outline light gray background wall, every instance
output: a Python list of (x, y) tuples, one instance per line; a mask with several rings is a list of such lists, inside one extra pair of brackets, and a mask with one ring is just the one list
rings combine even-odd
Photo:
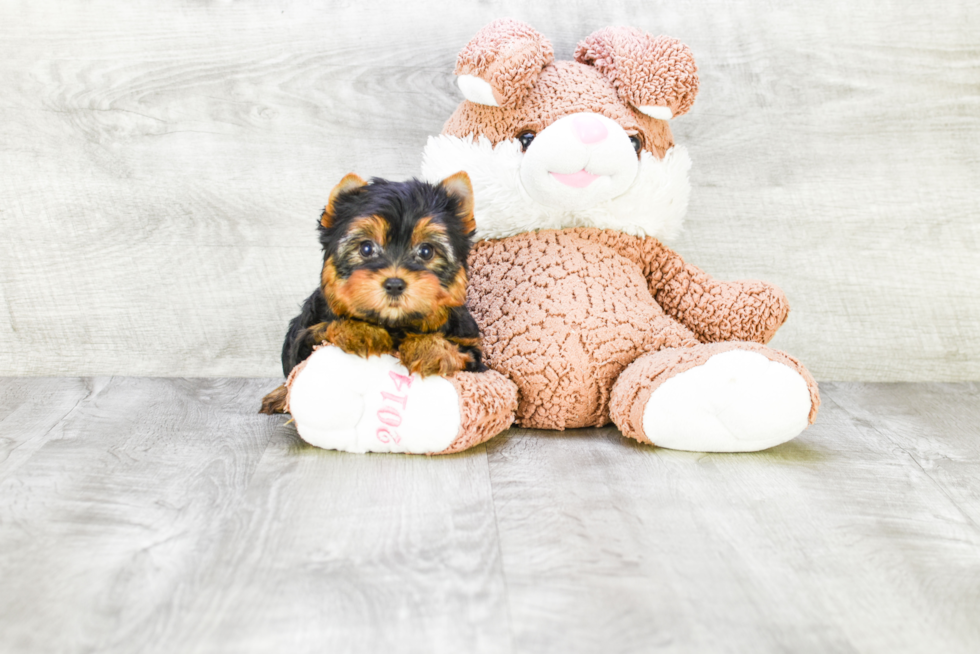
[(794, 309), (773, 344), (803, 359), (819, 380), (980, 380), (980, 6), (967, 0), (932, 3), (829, 3), (703, 2), (351, 2), (14, 2), (0, 0), (0, 374), (276, 375), (285, 324), (316, 283), (320, 259), (313, 227), (331, 186), (346, 172), (401, 178), (418, 173), (420, 149), (460, 101), (451, 73), (456, 53), (483, 24), (503, 15), (524, 19), (553, 40), (559, 58), (569, 58), (577, 41), (606, 24), (626, 24), (680, 38), (692, 47), (701, 69), (702, 89), (692, 112), (672, 122), (675, 137), (691, 149), (693, 194), (685, 235), (673, 245), (690, 261), (721, 278), (759, 277), (782, 285)]

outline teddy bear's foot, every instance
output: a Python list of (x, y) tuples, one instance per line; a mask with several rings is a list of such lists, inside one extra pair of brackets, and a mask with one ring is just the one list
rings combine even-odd
[(611, 418), (624, 434), (640, 441), (671, 449), (708, 452), (743, 452), (764, 450), (797, 437), (814, 420), (819, 402), (816, 382), (799, 362), (785, 354), (756, 343), (725, 342), (664, 350), (644, 355), (623, 371), (613, 388), (610, 409)]
[(460, 373), (450, 378), (412, 374), (394, 357), (386, 355), (363, 358), (344, 352), (335, 346), (321, 346), (291, 374), (288, 383), (287, 410), (292, 414), (298, 432), (305, 441), (318, 447), (354, 452), (447, 453), (461, 451), (485, 441), (510, 426), (517, 403), (517, 388), (499, 373)]

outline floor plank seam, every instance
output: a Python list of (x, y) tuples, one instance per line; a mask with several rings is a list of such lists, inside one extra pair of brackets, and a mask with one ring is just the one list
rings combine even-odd
[[(55, 421), (50, 428), (42, 434), (21, 443), (20, 443), (9, 452), (4, 460), (0, 462), (0, 477), (2, 477), (15, 472), (32, 458), (44, 445), (48, 440), (49, 435), (66, 421), (78, 408), (82, 404), (101, 392), (105, 387), (98, 389), (90, 388), (87, 394), (81, 398), (66, 412)], [(24, 457), (21, 461), (6, 468), (4, 464), (9, 461), (16, 453), (32, 443), (37, 443), (41, 443), (37, 450)], [(94, 378), (90, 377), (83, 377), (87, 383), (91, 383)]]
[(284, 423), (280, 423), (270, 428), (268, 419), (266, 422), (266, 428), (268, 432), (268, 437), (265, 442), (262, 452), (257, 459), (255, 464), (250, 472), (247, 480), (242, 489), (242, 496), (245, 497), (251, 488), (256, 472), (260, 469), (263, 462), (268, 454), (269, 449), (278, 430), (291, 422), (291, 420)]
[[(980, 533), (980, 525), (969, 516), (960, 505), (949, 493), (942, 483), (935, 479), (912, 454), (900, 446), (898, 446), (911, 460), (956, 509), (959, 514), (976, 530)], [(875, 429), (876, 433), (881, 433), (880, 430)]]
[[(513, 626), (514, 622), (511, 610), (511, 598), (508, 579), (505, 564), (495, 495), (494, 491), (493, 472), (490, 460), (488, 443), (483, 445), (485, 459), (487, 466), (488, 482), (489, 486), (498, 554), (503, 586), (507, 619), (507, 633), (510, 652), (515, 652)], [(504, 435), (500, 434), (498, 438)]]
[[(941, 481), (936, 479), (921, 463), (914, 455), (888, 435), (887, 431), (880, 429), (872, 422), (865, 423), (876, 433), (901, 451), (921, 470), (924, 475), (950, 503), (963, 518), (969, 524), (980, 534), (980, 526), (960, 505), (949, 493)], [(833, 398), (827, 398), (847, 415), (856, 420), (861, 420), (860, 416), (853, 413), (844, 405)]]

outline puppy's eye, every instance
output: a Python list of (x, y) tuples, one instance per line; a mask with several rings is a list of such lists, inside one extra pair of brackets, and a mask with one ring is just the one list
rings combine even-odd
[(533, 131), (528, 130), (521, 133), (516, 137), (521, 145), (523, 151), (526, 151), (529, 146), (534, 139), (536, 135)]
[(637, 135), (631, 135), (629, 139), (636, 153), (638, 154), (642, 148), (643, 144), (641, 137)]
[(433, 257), (435, 252), (433, 247), (427, 243), (423, 243), (418, 247), (417, 251), (417, 255), (421, 260), (426, 261), (431, 260)]
[(364, 241), (360, 243), (358, 251), (361, 257), (366, 258), (370, 258), (374, 256), (376, 252), (375, 244), (371, 241)]

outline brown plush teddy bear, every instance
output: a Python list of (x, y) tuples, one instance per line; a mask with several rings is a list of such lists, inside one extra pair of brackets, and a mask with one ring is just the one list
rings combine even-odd
[[(600, 29), (578, 45), (574, 61), (554, 61), (550, 42), (530, 27), (514, 20), (498, 20), (483, 28), (457, 57), (457, 82), (466, 99), (424, 149), (423, 177), (434, 182), (465, 169), (473, 183), (478, 242), (470, 255), (468, 305), (481, 329), (488, 373), (459, 373), (451, 379), (428, 378), (417, 383), (441, 389), (417, 400), (427, 417), (400, 421), (399, 445), (373, 442), (375, 385), (400, 366), (393, 358), (372, 377), (365, 372), (359, 399), (324, 402), (333, 369), (341, 378), (379, 364), (323, 346), (311, 358), (331, 359), (312, 375), (315, 361), (290, 377), (290, 406), (301, 436), (316, 445), (354, 451), (451, 452), (485, 441), (515, 421), (523, 427), (557, 429), (614, 424), (627, 436), (662, 447), (699, 451), (755, 451), (789, 441), (812, 423), (819, 404), (816, 382), (798, 360), (764, 346), (786, 319), (789, 307), (780, 289), (761, 281), (724, 282), (713, 279), (661, 244), (678, 232), (687, 206), (689, 157), (683, 147), (675, 144), (667, 121), (690, 109), (699, 85), (691, 50), (676, 40), (627, 28)], [(341, 425), (330, 412), (341, 409), (349, 415)]]

